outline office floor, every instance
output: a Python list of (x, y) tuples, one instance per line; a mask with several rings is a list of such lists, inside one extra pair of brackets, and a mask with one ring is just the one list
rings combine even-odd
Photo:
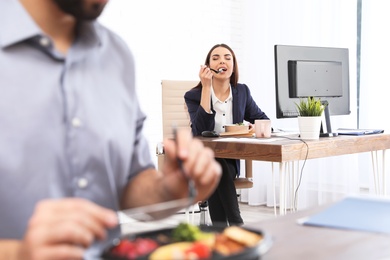
[[(199, 208), (196, 204), (194, 207), (195, 212), (194, 214), (183, 211), (168, 218), (160, 221), (150, 222), (136, 222), (125, 217), (122, 218), (123, 222), (121, 226), (123, 234), (129, 234), (149, 231), (163, 228), (167, 228), (176, 226), (179, 222), (187, 222), (196, 224), (200, 224), (200, 217)], [(269, 207), (263, 206), (250, 206), (246, 203), (239, 202), (242, 218), (246, 224), (263, 220), (273, 218), (275, 217), (274, 213), (274, 209)], [(206, 216), (206, 223), (210, 223), (210, 219), (207, 213)]]

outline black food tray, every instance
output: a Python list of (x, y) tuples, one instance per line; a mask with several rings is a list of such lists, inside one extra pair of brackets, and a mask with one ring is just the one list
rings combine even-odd
[[(249, 247), (243, 251), (238, 253), (227, 256), (222, 255), (215, 252), (212, 253), (212, 258), (210, 259), (224, 260), (261, 259), (261, 256), (265, 254), (270, 248), (272, 244), (272, 240), (268, 235), (261, 231), (244, 227), (241, 227), (244, 229), (260, 235), (264, 238), (254, 247)], [(157, 241), (161, 247), (162, 246), (167, 244), (174, 243), (170, 239), (172, 232), (174, 228), (168, 228), (164, 229), (129, 235), (121, 237), (121, 240), (126, 239), (133, 240), (137, 238), (149, 238)], [(102, 259), (107, 260), (127, 260), (128, 258), (121, 257), (113, 254), (110, 250), (116, 245), (112, 245), (105, 250), (102, 255)], [(214, 232), (221, 233), (225, 227), (211, 226), (199, 226), (200, 229), (205, 232)], [(137, 258), (137, 260), (147, 260), (151, 253), (150, 254), (140, 257)]]

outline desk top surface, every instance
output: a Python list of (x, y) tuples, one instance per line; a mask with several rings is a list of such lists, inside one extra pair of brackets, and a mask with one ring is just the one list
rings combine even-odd
[(365, 232), (307, 226), (302, 226), (296, 222), (301, 218), (306, 217), (319, 212), (331, 204), (329, 204), (293, 213), (257, 223), (253, 223), (246, 225), (249, 227), (262, 230), (272, 237), (273, 244), (270, 250), (261, 258), (265, 260), (282, 259), (378, 259), (390, 259), (390, 235)]
[(307, 154), (307, 159), (321, 158), (325, 157), (382, 150), (390, 149), (390, 134), (373, 134), (375, 135), (351, 136), (324, 137), (317, 140), (303, 141), (296, 135), (279, 137), (272, 137), (267, 141), (266, 139), (260, 140), (256, 138), (227, 138), (223, 137), (215, 138), (198, 137), (204, 144), (214, 150), (216, 157), (226, 158), (243, 159), (257, 160), (275, 162), (282, 162), (305, 159)]

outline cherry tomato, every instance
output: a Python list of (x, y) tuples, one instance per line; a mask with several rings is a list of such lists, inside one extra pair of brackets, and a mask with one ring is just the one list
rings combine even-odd
[(112, 249), (112, 253), (119, 256), (124, 256), (129, 259), (135, 259), (141, 256), (145, 255), (149, 253), (159, 246), (159, 244), (155, 241), (151, 239), (147, 238), (138, 238), (132, 241), (128, 240), (121, 240), (119, 244)]
[(206, 244), (199, 242), (195, 242), (192, 247), (185, 252), (186, 255), (191, 254), (196, 254), (198, 258), (203, 259), (207, 259), (211, 257), (211, 250)]
[(119, 244), (112, 249), (112, 251), (114, 254), (121, 255), (128, 255), (126, 254), (130, 251), (134, 251), (134, 243), (128, 240), (121, 240)]

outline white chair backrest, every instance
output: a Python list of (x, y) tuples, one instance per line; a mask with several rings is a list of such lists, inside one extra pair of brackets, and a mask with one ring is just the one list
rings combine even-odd
[(172, 127), (175, 126), (178, 128), (186, 128), (190, 129), (190, 118), (185, 103), (184, 96), (185, 92), (186, 92), (197, 85), (199, 81), (193, 81), (171, 80), (162, 80), (162, 111), (163, 133), (163, 138), (172, 138), (173, 136)]

